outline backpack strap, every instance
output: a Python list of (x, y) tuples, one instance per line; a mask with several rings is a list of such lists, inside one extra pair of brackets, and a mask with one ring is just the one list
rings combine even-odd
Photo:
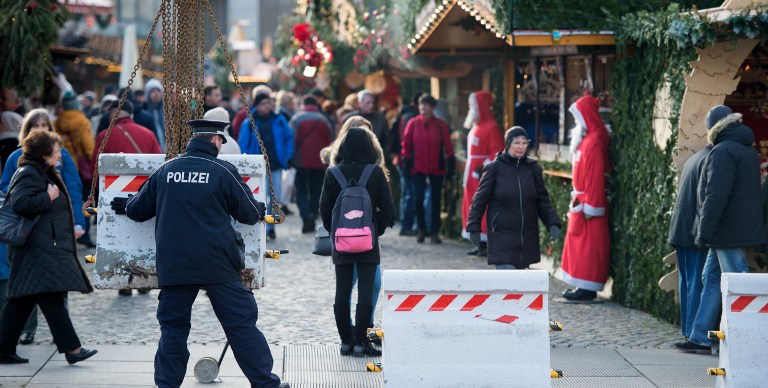
[(371, 176), (372, 172), (376, 166), (375, 164), (368, 164), (363, 171), (359, 180), (359, 186), (364, 187), (366, 187), (367, 182)]
[(333, 166), (328, 169), (334, 176), (340, 185), (341, 186), (341, 190), (344, 190), (348, 185), (346, 178), (341, 171), (338, 166)]

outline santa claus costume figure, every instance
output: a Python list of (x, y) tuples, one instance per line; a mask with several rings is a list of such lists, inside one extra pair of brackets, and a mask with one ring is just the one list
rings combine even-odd
[[(505, 147), (502, 133), (494, 118), (491, 108), (493, 104), (493, 96), (488, 91), (478, 91), (469, 95), (469, 111), (463, 127), (470, 129), (467, 138), (467, 157), (463, 179), (462, 222), (462, 237), (469, 239), (469, 234), (466, 230), (467, 221), (473, 198), (478, 188), (484, 166), (493, 161), (497, 153), (503, 151)], [(482, 229), (480, 246), (468, 251), (468, 255), (487, 256), (487, 235), (486, 216), (484, 215), (481, 223)]]
[(606, 188), (606, 175), (610, 169), (608, 157), (610, 135), (598, 112), (601, 103), (597, 98), (587, 95), (577, 100), (569, 109), (577, 125), (572, 132), (571, 142), (573, 186), (569, 215), (569, 219), (562, 259), (563, 281), (578, 288), (565, 291), (563, 297), (569, 300), (593, 300), (596, 296), (596, 292), (602, 290), (609, 275), (610, 249)]

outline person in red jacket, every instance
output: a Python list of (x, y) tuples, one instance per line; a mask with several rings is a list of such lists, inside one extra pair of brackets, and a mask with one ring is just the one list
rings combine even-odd
[(292, 117), (289, 124), (294, 132), (295, 149), (293, 164), (296, 169), (295, 183), (296, 191), (296, 200), (303, 222), (302, 233), (310, 233), (315, 231), (315, 221), (319, 214), (319, 204), (321, 191), (325, 174), (325, 166), (320, 158), (320, 151), (331, 144), (333, 140), (333, 127), (331, 123), (319, 109), (316, 98), (312, 95), (303, 97), (301, 111)]
[[(442, 242), (438, 234), (440, 226), (441, 193), (444, 178), (452, 176), (453, 170), (454, 149), (451, 142), (448, 124), (434, 116), (433, 112), (437, 102), (434, 97), (425, 94), (419, 100), (419, 115), (409, 121), (406, 127), (401, 147), (401, 156), (405, 167), (411, 171), (415, 191), (417, 220), (420, 228), (417, 242), (423, 243), (426, 235), (430, 233), (432, 243), (438, 244)], [(424, 200), (427, 181), (429, 181), (431, 201), (431, 230), (427, 231), (424, 227), (425, 223)]]

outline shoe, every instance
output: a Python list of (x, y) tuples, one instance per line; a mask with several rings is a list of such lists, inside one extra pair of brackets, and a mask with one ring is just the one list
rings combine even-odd
[(471, 249), (467, 251), (466, 250), (466, 255), (471, 256), (478, 256), (479, 252), (479, 248), (475, 247), (476, 248)]
[(150, 292), (151, 288), (147, 288), (141, 287), (143, 288), (138, 288), (138, 293), (142, 295), (148, 294)]
[(441, 244), (442, 242), (442, 241), (437, 234), (435, 234), (431, 236), (431, 243), (436, 244)]
[(569, 300), (578, 301), (576, 300), (589, 301), (594, 300), (598, 294), (594, 291), (590, 291), (578, 288), (574, 290), (569, 289), (565, 291), (562, 295), (565, 299)]
[(34, 341), (35, 335), (36, 334), (27, 332), (23, 332), (20, 337), (19, 342), (19, 344), (23, 345), (27, 345), (33, 343)]
[(417, 243), (423, 243), (425, 239), (425, 233), (423, 231), (419, 231), (418, 234), (417, 239)]
[(289, 208), (288, 205), (283, 205), (282, 204), (281, 209), (286, 217), (287, 216), (294, 214), (293, 213)]
[(84, 245), (89, 248), (95, 248), (96, 246), (96, 244), (92, 242), (92, 240), (88, 237), (81, 237), (76, 240), (76, 242), (81, 244)]
[(70, 365), (78, 362), (83, 361), (95, 355), (99, 351), (95, 350), (89, 350), (84, 348), (80, 348), (80, 352), (76, 354), (65, 353), (65, 359)]
[(274, 230), (271, 230), (267, 231), (267, 238), (271, 240), (275, 240), (276, 238), (276, 234)]
[(340, 354), (343, 355), (348, 356), (353, 354), (354, 346), (353, 344), (343, 343), (340, 346)]
[(479, 249), (477, 256), (480, 257), (487, 257), (487, 249), (481, 249), (480, 251)]
[(711, 354), (711, 347), (699, 345), (686, 340), (685, 342), (680, 342), (673, 344), (676, 349), (686, 353), (702, 354), (709, 355)]
[(311, 219), (304, 219), (303, 222), (302, 230), (302, 234), (313, 233), (315, 232), (315, 224), (313, 220)]
[(0, 355), (0, 364), (16, 364), (29, 363), (29, 360), (18, 356), (18, 355), (14, 354), (12, 355)]
[(414, 230), (401, 230), (399, 233), (400, 236), (416, 236), (418, 235), (418, 231)]
[(121, 296), (131, 296), (132, 294), (132, 290), (133, 289), (129, 288), (118, 289), (118, 294)]
[(375, 357), (377, 356), (381, 356), (382, 354), (381, 350), (375, 349), (370, 343), (366, 343), (362, 345), (358, 345), (354, 346), (354, 357), (362, 357), (371, 356)]

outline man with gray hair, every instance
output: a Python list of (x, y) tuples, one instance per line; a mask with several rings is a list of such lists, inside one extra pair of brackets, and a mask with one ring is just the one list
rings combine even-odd
[(387, 165), (391, 164), (389, 133), (389, 128), (387, 120), (382, 114), (376, 111), (374, 93), (367, 89), (358, 92), (359, 109), (351, 112), (347, 115), (347, 120), (353, 116), (360, 116), (372, 123), (372, 130), (376, 136), (384, 152), (385, 160)]

